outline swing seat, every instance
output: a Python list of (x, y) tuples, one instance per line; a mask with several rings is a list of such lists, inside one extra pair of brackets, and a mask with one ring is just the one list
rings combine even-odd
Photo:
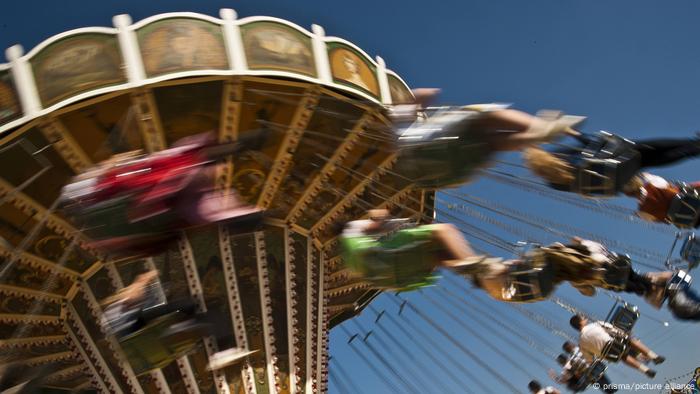
[(167, 227), (161, 226), (156, 226), (157, 223), (153, 221), (132, 222), (128, 216), (128, 208), (132, 204), (133, 196), (120, 196), (92, 204), (81, 206), (71, 210), (72, 216), (77, 223), (83, 228), (86, 235), (95, 240), (123, 236), (138, 234), (149, 234), (161, 232), (167, 229)]
[(579, 159), (574, 163), (577, 192), (585, 196), (612, 197), (621, 191), (640, 169), (641, 157), (633, 142), (616, 135), (601, 131), (598, 136), (582, 151)]
[(607, 365), (601, 360), (594, 360), (590, 365), (586, 370), (586, 371), (579, 379), (576, 385), (576, 389), (579, 391), (583, 391), (590, 385), (599, 381), (607, 370)]
[(422, 123), (415, 123), (401, 133), (398, 139), (399, 149), (399, 156), (395, 169), (399, 174), (414, 181), (419, 187), (428, 188), (441, 188), (457, 186), (467, 182), (474, 172), (484, 164), (491, 155), (486, 132), (475, 128), (471, 122), (480, 114), (474, 111), (447, 109), (438, 112)]
[(692, 233), (687, 236), (681, 248), (680, 254), (683, 259), (689, 264), (688, 269), (691, 270), (696, 267), (700, 264), (700, 239), (696, 238), (695, 234)]
[(432, 285), (437, 278), (432, 274), (437, 264), (435, 255), (443, 250), (433, 240), (433, 231), (431, 226), (415, 226), (408, 223), (402, 224), (403, 220), (396, 220), (397, 227), (386, 233), (382, 234), (342, 237), (341, 242), (344, 263), (346, 267), (357, 273), (378, 288), (399, 291), (406, 291), (426, 286)]
[(695, 189), (686, 185), (682, 185), (681, 190), (672, 200), (667, 213), (667, 220), (677, 227), (682, 228), (695, 228), (700, 222), (700, 193)]
[(181, 152), (174, 148), (164, 153), (160, 152), (138, 160), (132, 160), (108, 170), (84, 185), (79, 181), (64, 188), (62, 199), (65, 203), (65, 211), (93, 242), (91, 246), (117, 256), (160, 253), (181, 231), (196, 226), (225, 222), (237, 233), (255, 230), (262, 221), (263, 211), (242, 202), (234, 195), (223, 195), (211, 189), (211, 175), (205, 170), (208, 163), (199, 152)]
[(136, 375), (142, 375), (156, 369), (162, 368), (179, 358), (191, 352), (205, 333), (201, 325), (185, 324), (188, 320), (183, 320), (183, 315), (177, 312), (165, 315), (153, 320), (145, 327), (138, 331), (119, 339), (122, 348)]
[(674, 275), (669, 282), (666, 289), (670, 292), (675, 292), (681, 290), (681, 291), (689, 287), (692, 282), (692, 278), (689, 274), (682, 270), (679, 270), (674, 273)]
[(606, 360), (613, 362), (618, 362), (628, 355), (630, 349), (629, 345), (630, 337), (629, 335), (624, 335), (622, 336), (613, 336), (613, 340), (608, 343), (604, 349), (602, 354)]
[(553, 266), (547, 259), (546, 255), (540, 251), (536, 251), (525, 256), (524, 261), (509, 273), (505, 288), (507, 293), (508, 302), (517, 302), (524, 303), (541, 301), (547, 298), (554, 290), (554, 271)]
[(631, 332), (638, 319), (640, 314), (638, 309), (636, 306), (628, 304), (624, 304), (618, 306), (611, 316), (609, 321), (614, 327), (618, 328), (628, 334)]

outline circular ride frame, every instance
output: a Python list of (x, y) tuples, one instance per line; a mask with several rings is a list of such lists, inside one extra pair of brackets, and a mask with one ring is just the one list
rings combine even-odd
[[(133, 24), (127, 14), (114, 17), (114, 28), (93, 27), (69, 31), (49, 38), (25, 55), (20, 45), (7, 49), (8, 64), (0, 64), (0, 237), (0, 271), (0, 363), (19, 362), (28, 366), (49, 365), (51, 372), (43, 382), (48, 387), (67, 390), (84, 389), (110, 393), (309, 393), (327, 391), (328, 328), (359, 312), (378, 293), (342, 268), (336, 239), (344, 222), (363, 217), (368, 208), (390, 208), (395, 214), (428, 222), (434, 217), (433, 194), (390, 172), (396, 159), (395, 142), (383, 106), (412, 100), (408, 86), (377, 57), (376, 61), (350, 42), (326, 35), (321, 27), (314, 25), (311, 32), (287, 21), (269, 17), (238, 18), (233, 10), (221, 9), (219, 19), (195, 13), (160, 14)], [(75, 175), (117, 153), (139, 148), (151, 153), (163, 149), (182, 137), (214, 129), (222, 143), (259, 129), (267, 130), (255, 149), (217, 165), (216, 187), (221, 190), (236, 189), (245, 200), (269, 211), (264, 228), (254, 233), (237, 234), (225, 224), (187, 231), (167, 253), (144, 259), (109, 260), (87, 246), (86, 238), (53, 207), (63, 185)], [(156, 268), (160, 274), (163, 297), (193, 297), (202, 309), (215, 309), (230, 328), (231, 338), (203, 338), (197, 351), (147, 375), (135, 376), (116, 339), (106, 336), (100, 327), (102, 301), (144, 271)], [(209, 355), (233, 346), (260, 350), (241, 363), (216, 371), (206, 370)]]

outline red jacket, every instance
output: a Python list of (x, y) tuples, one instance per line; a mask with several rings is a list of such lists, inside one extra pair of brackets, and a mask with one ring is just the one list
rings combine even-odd
[[(645, 196), (640, 197), (638, 210), (641, 216), (649, 220), (663, 222), (666, 220), (667, 213), (672, 200), (679, 191), (677, 186), (669, 183), (666, 187), (658, 187), (647, 181), (642, 188)], [(700, 188), (700, 182), (689, 183), (693, 188)]]

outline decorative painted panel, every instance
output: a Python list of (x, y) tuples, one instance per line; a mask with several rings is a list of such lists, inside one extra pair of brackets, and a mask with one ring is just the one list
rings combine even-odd
[(398, 78), (392, 75), (388, 75), (388, 80), (392, 104), (407, 104), (414, 103), (414, 99), (413, 95), (403, 82)]
[(21, 110), (17, 95), (16, 89), (10, 71), (0, 71), (0, 124), (8, 122), (21, 116)]
[(149, 78), (168, 73), (196, 70), (224, 70), (229, 68), (221, 27), (213, 23), (191, 18), (171, 18), (152, 23), (138, 30), (137, 34), (146, 74)]
[(219, 129), (223, 83), (218, 81), (204, 83), (162, 87), (153, 90), (167, 143), (171, 145), (182, 138), (204, 132), (211, 132)]
[(249, 69), (267, 69), (294, 72), (316, 77), (316, 71), (311, 42), (309, 37), (290, 27), (282, 24), (271, 22), (255, 22), (241, 26), (244, 48), (246, 55)]
[(328, 50), (332, 75), (335, 82), (362, 89), (376, 98), (380, 95), (376, 75), (376, 67), (370, 62), (360, 53), (350, 46), (340, 43), (327, 43)]
[(117, 40), (113, 35), (100, 33), (86, 33), (69, 37), (51, 44), (42, 50), (30, 60), (32, 66), (37, 87), (43, 106), (49, 106), (69, 97), (80, 93), (99, 88), (126, 82), (122, 66), (122, 57), (120, 53)]

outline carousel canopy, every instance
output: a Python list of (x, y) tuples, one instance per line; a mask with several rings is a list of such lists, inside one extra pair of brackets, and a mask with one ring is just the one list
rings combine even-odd
[[(26, 54), (18, 45), (7, 50), (8, 64), (0, 64), (0, 255), (0, 361), (3, 365), (46, 366), (50, 372), (42, 380), (46, 389), (146, 393), (307, 393), (326, 390), (328, 328), (358, 312), (377, 292), (342, 268), (336, 239), (344, 222), (364, 216), (367, 209), (384, 207), (422, 222), (433, 219), (433, 196), (391, 170), (396, 159), (395, 140), (385, 113), (385, 105), (412, 102), (412, 93), (398, 75), (348, 41), (326, 35), (320, 25), (308, 30), (284, 20), (268, 17), (237, 18), (234, 10), (222, 9), (218, 18), (192, 13), (161, 14), (133, 23), (126, 14), (114, 17), (114, 27), (81, 28), (51, 37)], [(223, 143), (257, 132), (253, 150), (229, 158), (217, 167), (216, 188), (236, 190), (246, 201), (267, 210), (266, 226), (257, 232), (240, 234), (225, 225), (205, 227), (185, 232), (168, 252), (147, 258), (113, 260), (90, 248), (87, 237), (56, 206), (61, 189), (72, 177), (113, 155), (134, 150), (158, 152), (184, 137), (213, 130)], [(203, 310), (217, 310), (232, 334), (225, 339), (202, 338), (196, 352), (138, 377), (114, 337), (106, 336), (99, 324), (104, 300), (143, 272), (158, 268), (163, 300), (191, 296)], [(258, 351), (242, 362), (217, 371), (206, 370), (208, 355), (235, 346)]]

